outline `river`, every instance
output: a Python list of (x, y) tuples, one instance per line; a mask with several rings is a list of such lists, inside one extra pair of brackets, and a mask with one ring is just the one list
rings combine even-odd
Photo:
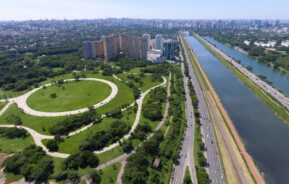
[(241, 137), (243, 140), (247, 150), (253, 158), (261, 172), (265, 173), (266, 180), (269, 183), (288, 184), (289, 180), (289, 126), (279, 118), (249, 89), (242, 83), (220, 62), (197, 40), (193, 37), (187, 36), (187, 40), (197, 56), (201, 65), (219, 96), (224, 107), (227, 111)]
[(271, 67), (267, 66), (264, 64), (256, 60), (249, 57), (245, 54), (230, 47), (218, 41), (211, 37), (206, 36), (205, 39), (229, 56), (237, 60), (241, 61), (241, 64), (246, 67), (248, 66), (252, 66), (253, 67), (253, 71), (251, 71), (257, 75), (262, 75), (266, 76), (269, 81), (273, 82), (273, 86), (277, 89), (281, 91), (288, 97), (289, 97), (289, 75), (283, 74), (282, 72), (275, 70)]

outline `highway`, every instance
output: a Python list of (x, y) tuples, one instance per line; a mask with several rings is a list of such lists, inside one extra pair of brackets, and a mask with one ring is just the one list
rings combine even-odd
[(194, 112), (191, 99), (189, 90), (187, 84), (188, 79), (184, 74), (184, 65), (185, 64), (181, 63), (181, 67), (183, 75), (184, 86), (185, 90), (186, 100), (185, 104), (186, 106), (186, 118), (187, 126), (184, 134), (184, 138), (182, 142), (180, 153), (179, 155), (180, 157), (177, 164), (174, 167), (172, 182), (172, 184), (179, 184), (183, 183), (183, 179), (185, 174), (185, 170), (187, 166), (188, 166), (193, 184), (197, 184), (195, 169), (193, 149), (194, 147), (194, 139), (195, 121)]
[(197, 38), (203, 41), (203, 42), (217, 53), (221, 55), (224, 58), (242, 73), (246, 76), (255, 84), (269, 94), (280, 103), (289, 110), (289, 98), (288, 98), (283, 94), (262, 80), (254, 74), (248, 70), (240, 64), (221, 51), (210, 43), (198, 35), (196, 35)]
[(189, 70), (189, 74), (191, 78), (191, 81), (194, 87), (199, 103), (199, 110), (201, 117), (201, 122), (202, 126), (201, 126), (203, 134), (203, 140), (205, 144), (206, 148), (205, 154), (207, 158), (208, 162), (208, 171), (209, 177), (212, 183), (225, 183), (223, 174), (221, 166), (220, 158), (218, 153), (218, 149), (216, 143), (215, 137), (208, 110), (203, 93), (202, 92), (195, 73), (192, 66), (191, 62), (186, 49), (184, 48), (186, 48), (182, 42), (185, 53), (186, 60), (188, 64)]

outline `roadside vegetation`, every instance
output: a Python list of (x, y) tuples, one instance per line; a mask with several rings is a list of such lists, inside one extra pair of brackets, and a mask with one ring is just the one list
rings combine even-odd
[[(169, 99), (170, 106), (169, 110), (169, 114), (166, 120), (166, 124), (162, 127), (160, 131), (155, 132), (154, 136), (147, 141), (138, 148), (137, 147), (136, 153), (130, 156), (128, 160), (122, 180), (125, 183), (169, 183), (172, 171), (173, 165), (177, 161), (178, 157), (178, 152), (180, 145), (181, 140), (185, 126), (184, 103), (184, 98), (183, 93), (184, 93), (182, 77), (181, 72), (179, 67), (175, 66), (170, 69), (172, 73), (171, 84), (171, 96)], [(152, 131), (149, 124), (140, 124), (135, 132), (133, 136), (138, 137), (141, 141), (146, 137), (145, 135)], [(158, 93), (150, 93), (153, 95), (162, 96), (158, 94), (163, 90), (160, 88)], [(157, 160), (160, 160), (160, 165), (156, 165), (152, 164)], [(149, 100), (156, 98), (148, 97), (150, 99), (145, 102), (155, 103)], [(164, 90), (162, 93), (165, 94)]]
[[(201, 131), (201, 127), (200, 114), (198, 108), (198, 104), (199, 104), (193, 85), (192, 87), (192, 83), (189, 81), (188, 80), (188, 85), (190, 92), (190, 96), (192, 101), (193, 109), (194, 107), (195, 125), (195, 132), (194, 147), (194, 151), (195, 167), (197, 179), (198, 183), (208, 183), (210, 182), (208, 174), (205, 168), (208, 165), (206, 157), (204, 156), (204, 152), (206, 148), (202, 140), (203, 135), (202, 135)], [(186, 70), (188, 69), (186, 66)]]

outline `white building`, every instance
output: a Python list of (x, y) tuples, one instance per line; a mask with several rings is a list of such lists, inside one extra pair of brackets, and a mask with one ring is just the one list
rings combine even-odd
[(164, 53), (162, 52), (164, 51), (160, 50), (153, 49), (151, 50), (147, 53), (147, 60), (158, 63), (159, 61), (160, 63), (163, 59), (162, 55)]
[(285, 47), (289, 47), (289, 40), (285, 40), (281, 42), (281, 46)]
[(262, 41), (255, 41), (254, 44), (255, 45), (258, 47), (275, 47), (277, 43), (275, 42), (277, 41), (268, 41), (267, 43)]
[(247, 40), (245, 40), (244, 43), (245, 44), (249, 46), (251, 42)]

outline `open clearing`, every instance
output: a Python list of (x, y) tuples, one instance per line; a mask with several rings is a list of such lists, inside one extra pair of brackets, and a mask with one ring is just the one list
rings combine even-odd
[(101, 101), (105, 99), (111, 92), (111, 88), (107, 85), (101, 82), (95, 81), (76, 81), (78, 82), (72, 81), (74, 82), (67, 82), (63, 84), (59, 85), (57, 84), (38, 91), (33, 94), (27, 99), (27, 103), (30, 108), (41, 111), (50, 112), (58, 112), (74, 110), (87, 107), (96, 104)]

